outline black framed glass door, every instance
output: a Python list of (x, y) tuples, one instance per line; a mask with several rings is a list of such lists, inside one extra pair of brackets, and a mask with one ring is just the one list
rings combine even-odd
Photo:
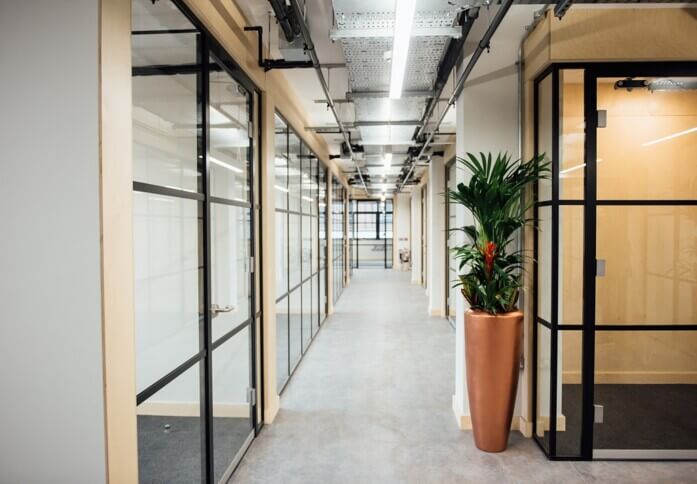
[(595, 161), (587, 171), (591, 202), (588, 217), (595, 218), (595, 245), (588, 249), (595, 252), (595, 277), (589, 277), (588, 293), (594, 292), (593, 331), (593, 402), (595, 410), (593, 432), (593, 456), (597, 458), (697, 458), (697, 422), (689, 416), (697, 405), (697, 264), (697, 76), (697, 69), (674, 66), (594, 66), (587, 69), (585, 82), (589, 108), (595, 102), (595, 109), (586, 114), (594, 128), (589, 131), (587, 157)]
[(689, 409), (697, 407), (697, 307), (694, 303), (697, 292), (695, 237), (697, 233), (697, 190), (697, 65), (693, 63), (617, 63), (552, 66), (535, 82), (535, 151), (547, 154), (552, 162), (552, 180), (537, 185), (535, 215), (539, 229), (535, 235), (535, 249), (533, 355), (535, 362), (533, 412), (534, 437), (550, 458), (609, 459), (697, 459), (697, 430)]
[(139, 472), (141, 482), (226, 482), (256, 432), (254, 273), (253, 169), (254, 165), (254, 86), (178, 2), (133, 0), (133, 85), (134, 233), (136, 284), (136, 353)]

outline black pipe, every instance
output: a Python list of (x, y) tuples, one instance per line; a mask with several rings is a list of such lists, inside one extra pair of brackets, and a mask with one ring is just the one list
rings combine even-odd
[[(484, 50), (489, 48), (490, 41), (512, 4), (514, 0), (505, 0), (499, 8), (486, 31), (480, 40), (467, 65), (458, 78), (456, 84), (445, 108), (442, 112), (435, 126), (427, 138), (421, 149), (419, 154), (416, 158), (417, 161), (424, 153), (447, 113), (450, 107), (455, 104), (457, 98), (462, 91), (464, 85)], [(401, 185), (400, 190), (402, 189), (408, 180), (413, 170), (415, 163), (413, 163)]]
[(351, 142), (350, 133), (345, 128), (336, 109), (335, 104), (329, 90), (329, 87), (324, 77), (318, 57), (308, 28), (304, 20), (301, 8), (297, 0), (290, 0), (290, 7), (295, 13), (298, 19), (302, 38), (305, 44), (305, 48), (306, 52), (312, 61), (316, 74), (324, 92), (327, 101), (327, 105), (332, 112), (338, 127), (342, 134), (344, 139), (344, 143), (347, 147), (349, 152), (358, 172), (359, 177), (367, 194), (368, 192), (361, 169), (354, 159), (354, 150)]
[(479, 8), (473, 8), (461, 13), (458, 21), (462, 29), (462, 36), (458, 39), (450, 39), (448, 46), (438, 69), (436, 80), (434, 86), (436, 92), (434, 96), (429, 99), (418, 127), (417, 128), (413, 138), (418, 142), (424, 133), (426, 128), (426, 124), (431, 116), (438, 102), (451, 73), (459, 59), (470, 31), (475, 21), (478, 18)]
[(243, 30), (256, 32), (257, 36), (258, 64), (261, 67), (266, 71), (274, 69), (314, 68), (312, 61), (288, 61), (284, 59), (263, 59), (263, 50), (262, 46), (263, 28), (260, 26), (246, 26)]
[[(282, 30), (287, 41), (292, 42), (297, 36), (293, 27), (289, 16), (289, 12), (283, 0), (268, 0), (273, 10), (277, 20)], [(296, 26), (297, 24), (297, 18), (296, 20)]]

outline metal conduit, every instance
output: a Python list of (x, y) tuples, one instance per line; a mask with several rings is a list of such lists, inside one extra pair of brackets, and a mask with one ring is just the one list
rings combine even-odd
[[(454, 68), (461, 53), (467, 38), (475, 21), (478, 17), (479, 7), (469, 9), (462, 13), (462, 36), (456, 40), (451, 40), (443, 59), (443, 64), (438, 70), (438, 76), (436, 80), (436, 91), (427, 106), (419, 123), (419, 128), (414, 138), (417, 142), (425, 132), (427, 123), (440, 99), (451, 72)], [(451, 49), (456, 50), (456, 52), (451, 53)]]
[(305, 44), (305, 48), (309, 55), (319, 81), (324, 92), (327, 103), (332, 112), (341, 133), (347, 146), (353, 162), (356, 167), (362, 186), (368, 196), (369, 194), (361, 170), (355, 160), (350, 138), (336, 110), (335, 104), (332, 98), (327, 84), (321, 69), (321, 66), (312, 41), (309, 30), (305, 21), (303, 12), (297, 0), (290, 0), (290, 4), (298, 20), (300, 28), (300, 34), (303, 38)]
[[(450, 107), (455, 104), (457, 98), (464, 87), (464, 85), (484, 50), (488, 48), (490, 41), (512, 4), (514, 0), (506, 0), (501, 6), (480, 41), (465, 69), (459, 77), (457, 81), (452, 94), (449, 99), (445, 108), (438, 119), (436, 124), (426, 140), (416, 159), (417, 161), (424, 153), (447, 113)], [(399, 189), (401, 191), (405, 185), (414, 169), (415, 163), (412, 163), (411, 167), (404, 179)]]

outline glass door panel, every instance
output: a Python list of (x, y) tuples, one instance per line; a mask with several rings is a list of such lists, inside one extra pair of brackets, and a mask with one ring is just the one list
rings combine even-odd
[(206, 461), (202, 455), (203, 429), (205, 425), (200, 406), (200, 364), (196, 363), (137, 407), (139, 481), (143, 483), (165, 482), (176, 484), (188, 484), (205, 480), (202, 463)]
[[(251, 139), (252, 135), (249, 131), (250, 121), (250, 93), (224, 71), (216, 72), (212, 70), (209, 75), (209, 102), (208, 159), (210, 163), (210, 196), (241, 202), (249, 202), (248, 174), (249, 170)], [(211, 59), (211, 66), (215, 65), (215, 60)]]
[(614, 458), (697, 458), (697, 428), (692, 414), (697, 406), (697, 333), (697, 284), (697, 205), (697, 90), (684, 88), (695, 83), (695, 78), (658, 77), (612, 78), (598, 78), (596, 85), (598, 117), (596, 161), (597, 179), (595, 350), (595, 394), (594, 457)]
[(201, 318), (201, 301), (199, 295), (199, 281), (202, 276), (200, 239), (201, 235), (200, 214), (202, 210), (202, 204), (194, 200), (140, 192), (134, 192), (134, 251), (136, 336), (137, 392), (142, 391), (199, 352), (199, 322)]
[[(697, 78), (671, 77), (643, 77), (633, 78), (634, 82), (644, 82), (647, 87), (629, 89), (618, 87), (618, 82), (624, 82), (625, 78), (599, 78), (597, 84), (597, 109), (606, 115), (605, 127), (597, 128), (597, 196), (599, 200), (685, 200), (694, 199), (697, 192), (697, 165), (695, 161), (697, 141), (697, 92), (694, 88)], [(684, 89), (680, 86), (694, 86)], [(631, 180), (626, 179), (631, 172)]]
[(250, 242), (247, 219), (249, 215), (250, 208), (212, 203), (211, 208), (211, 270), (212, 284), (211, 288), (212, 314), (212, 338), (213, 342), (224, 336), (241, 324), (246, 322), (250, 319), (251, 297), (250, 258), (249, 254)]
[(246, 325), (231, 337), (225, 340), (213, 351), (212, 362), (213, 368), (212, 381), (213, 419), (212, 428), (214, 448), (214, 482), (226, 482), (233, 468), (241, 457), (240, 452), (253, 437), (253, 423), (249, 398), (249, 390), (251, 386), (251, 336), (250, 325)]

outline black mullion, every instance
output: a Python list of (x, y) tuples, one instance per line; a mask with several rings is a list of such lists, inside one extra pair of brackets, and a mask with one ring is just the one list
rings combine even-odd
[(286, 149), (285, 155), (286, 157), (286, 190), (285, 194), (286, 198), (286, 207), (288, 211), (286, 215), (287, 220), (286, 227), (286, 241), (287, 265), (286, 269), (287, 273), (287, 286), (288, 290), (287, 311), (286, 319), (287, 331), (287, 369), (286, 382), (290, 378), (291, 372), (291, 348), (290, 342), (291, 338), (290, 327), (290, 300), (291, 296), (290, 281), (290, 242), (291, 238), (290, 223), (290, 136), (290, 129), (287, 121), (285, 125)]
[(177, 198), (191, 199), (192, 200), (203, 201), (205, 197), (204, 194), (181, 189), (172, 188), (143, 182), (133, 181), (133, 190), (139, 192), (161, 195)]
[(581, 454), (584, 459), (591, 460), (593, 453), (594, 415), (593, 409), (594, 397), (595, 335), (596, 262), (597, 180), (596, 160), (597, 148), (597, 72), (587, 68), (584, 72), (584, 101), (585, 139), (584, 196), (586, 203), (584, 214), (583, 296), (583, 307), (582, 378), (582, 417)]
[(253, 325), (254, 320), (254, 316), (249, 316), (251, 317), (233, 328), (213, 342), (212, 343), (211, 350), (215, 350), (245, 328)]
[(697, 330), (697, 324), (668, 324), (664, 325), (654, 324), (610, 324), (606, 325), (600, 324), (596, 325), (595, 331), (693, 331)]
[[(580, 200), (567, 200), (559, 199), (556, 204), (563, 206), (584, 206), (585, 203), (584, 200), (578, 199)], [(551, 207), (554, 201), (551, 200), (544, 201), (538, 201), (534, 203), (538, 207)]]
[[(259, 222), (258, 227), (258, 244), (259, 250), (263, 247), (264, 236), (263, 235), (263, 224), (261, 223), (261, 215), (263, 212), (262, 187), (261, 182), (263, 177), (261, 175), (262, 169), (265, 170), (261, 154), (261, 146), (264, 146), (265, 139), (263, 138), (262, 119), (261, 92), (256, 91), (256, 98), (258, 102), (255, 107), (256, 111), (256, 118), (258, 122), (253, 124), (258, 138), (257, 149), (254, 153), (256, 162), (254, 164), (254, 168), (258, 167), (259, 177), (254, 170), (250, 184), (257, 189), (258, 199), (258, 208), (255, 212), (255, 220)], [(263, 314), (264, 300), (263, 258), (260, 251), (258, 260), (259, 272), (254, 274), (259, 281), (259, 306), (260, 310), (255, 319), (255, 330), (256, 328), (256, 318), (259, 318), (259, 334), (257, 335), (259, 342), (259, 361), (263, 362), (265, 354), (263, 345), (264, 335), (264, 318)], [(265, 419), (264, 408), (263, 402), (266, 400), (265, 383), (265, 372), (262, 364), (260, 373), (259, 391), (257, 391), (257, 400), (256, 404), (261, 406), (260, 411), (261, 417), (256, 423), (255, 427), (258, 435)], [(255, 352), (254, 357), (256, 363), (257, 357)], [(255, 416), (258, 412), (255, 409)], [(254, 200), (254, 194), (251, 199)]]
[[(245, 202), (233, 200), (230, 199), (211, 196), (209, 200), (213, 203), (231, 206), (245, 208), (252, 208), (252, 202)], [(248, 175), (248, 181), (250, 178)]]
[(131, 32), (131, 35), (147, 35), (170, 34), (195, 34), (199, 32), (195, 29), (162, 29), (160, 30), (135, 30)]
[(697, 206), (697, 199), (677, 200), (679, 199), (651, 200), (606, 200), (596, 200), (596, 205), (601, 206)]
[(550, 363), (550, 418), (549, 422), (550, 434), (549, 444), (550, 450), (550, 455), (556, 456), (557, 405), (558, 337), (557, 325), (559, 324), (558, 318), (559, 248), (559, 165), (560, 161), (559, 136), (559, 102), (560, 98), (559, 79), (559, 69), (555, 68), (552, 72), (552, 183), (552, 243), (551, 266), (551, 320), (553, 328), (551, 332)]
[(299, 219), (300, 227), (300, 238), (299, 242), (300, 250), (299, 258), (300, 264), (300, 310), (300, 326), (301, 360), (306, 351), (304, 337), (305, 329), (305, 314), (304, 299), (303, 295), (305, 291), (304, 282), (304, 262), (303, 258), (304, 252), (304, 238), (305, 234), (304, 227), (304, 221), (306, 216), (304, 206), (304, 193), (306, 182), (303, 176), (306, 162), (304, 159), (305, 143), (299, 137), (299, 156), (298, 160), (299, 168), (299, 178), (300, 182), (299, 191), (300, 198), (299, 201), (301, 214)]
[[(255, 193), (253, 181), (255, 172), (254, 167), (254, 132), (248, 132), (249, 147), (247, 151), (247, 167), (246, 186), (249, 191), (249, 203), (247, 207), (249, 214), (249, 222), (244, 224), (249, 233), (248, 243), (250, 255), (247, 262), (249, 266), (248, 282), (250, 294), (249, 303), (251, 326), (248, 339), (249, 354), (249, 387), (255, 391), (257, 387), (256, 383), (256, 316), (256, 286), (255, 281), (256, 273), (254, 264), (256, 264), (255, 237), (255, 222), (256, 212), (254, 208), (254, 197)], [(257, 123), (253, 122), (254, 114), (254, 94), (247, 89), (247, 116), (253, 128)], [(249, 401), (250, 417), (250, 423), (256, 434), (256, 421), (258, 398), (253, 403)]]
[(136, 405), (139, 405), (155, 394), (177, 378), (193, 366), (201, 361), (201, 359), (205, 357), (206, 351), (201, 349), (200, 351), (185, 361), (165, 375), (157, 380), (137, 394), (136, 399)]
[(205, 286), (204, 297), (205, 318), (204, 331), (204, 345), (207, 350), (203, 371), (203, 388), (204, 440), (203, 471), (205, 482), (212, 483), (214, 479), (214, 464), (212, 420), (213, 416), (212, 379), (212, 337), (211, 333), (212, 321), (212, 315), (210, 309), (212, 305), (211, 297), (212, 293), (211, 222), (210, 163), (208, 155), (208, 111), (210, 102), (209, 95), (208, 40), (204, 34), (198, 50), (199, 63), (205, 65), (202, 71), (200, 90), (201, 100), (200, 123), (203, 128), (200, 133), (204, 165), (203, 190), (206, 197), (204, 204), (204, 227), (205, 275), (204, 282)]

